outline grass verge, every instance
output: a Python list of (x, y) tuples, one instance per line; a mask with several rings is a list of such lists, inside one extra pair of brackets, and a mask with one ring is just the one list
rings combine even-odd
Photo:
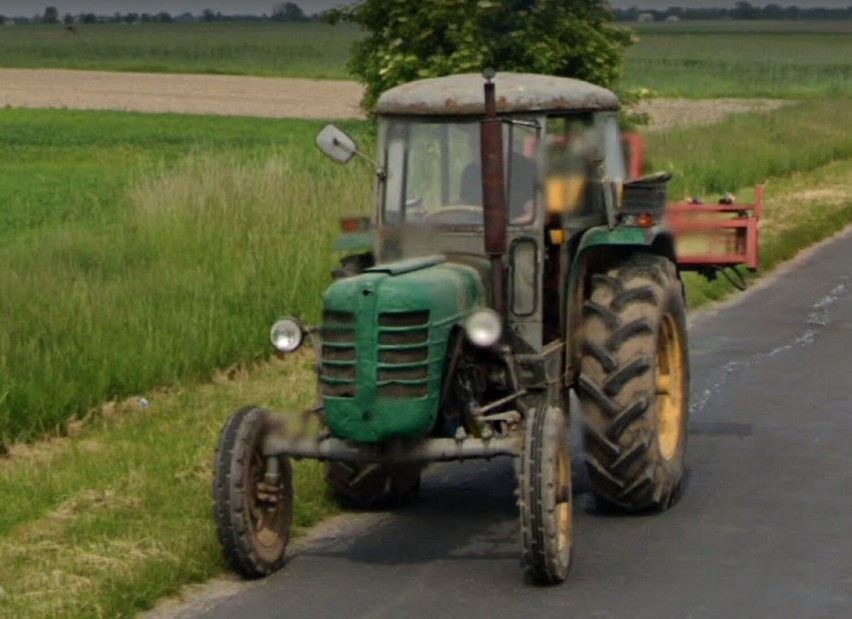
[[(220, 426), (231, 411), (253, 401), (274, 409), (294, 410), (309, 404), (314, 394), (309, 356), (300, 354), (281, 362), (267, 362), (251, 370), (219, 374), (213, 382), (147, 394), (148, 405), (142, 409), (137, 398), (103, 406), (80, 436), (12, 447), (11, 457), (0, 461), (0, 567), (0, 617), (131, 617), (162, 596), (177, 592), (183, 584), (207, 579), (222, 570), (212, 522), (209, 493), (211, 457)], [(323, 490), (319, 463), (304, 460), (295, 464), (294, 481), (297, 497), (294, 520), (297, 529), (307, 527), (336, 509)]]

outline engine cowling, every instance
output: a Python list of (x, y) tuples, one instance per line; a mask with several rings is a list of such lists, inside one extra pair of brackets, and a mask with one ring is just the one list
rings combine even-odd
[(332, 434), (337, 437), (362, 442), (379, 442), (394, 437), (417, 438), (428, 435), (437, 418), (448, 343), (451, 331), (484, 302), (484, 290), (480, 272), (470, 266), (449, 262), (441, 255), (375, 266), (360, 275), (333, 282), (324, 295), (320, 381), (326, 421)]

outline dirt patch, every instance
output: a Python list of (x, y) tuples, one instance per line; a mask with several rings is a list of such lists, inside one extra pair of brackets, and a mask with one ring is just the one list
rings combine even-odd
[(751, 112), (766, 112), (775, 110), (791, 102), (788, 101), (771, 99), (714, 99), (702, 100), (680, 99), (655, 99), (641, 105), (638, 110), (649, 114), (651, 121), (649, 129), (654, 131), (667, 129), (676, 126), (714, 123), (719, 121), (731, 114)]
[(213, 75), (130, 73), (41, 69), (0, 69), (0, 106), (162, 112), (271, 117), (324, 118), (332, 119), (361, 117), (359, 103), (363, 89), (357, 82)]
[[(132, 73), (46, 69), (0, 69), (0, 106), (110, 110), (274, 117), (338, 119), (363, 117), (359, 104), (364, 89), (355, 81), (343, 81), (186, 74)], [(773, 110), (787, 103), (779, 100), (715, 99), (711, 100), (657, 99), (643, 105), (640, 109), (650, 114), (652, 130), (661, 130), (677, 125), (715, 122), (732, 113)]]

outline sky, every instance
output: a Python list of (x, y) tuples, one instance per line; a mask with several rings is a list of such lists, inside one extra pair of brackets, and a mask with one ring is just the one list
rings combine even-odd
[[(43, 13), (45, 6), (56, 6), (60, 14), (89, 12), (108, 15), (118, 12), (154, 13), (165, 11), (176, 15), (185, 12), (197, 14), (207, 9), (226, 14), (269, 14), (280, 0), (0, 0), (0, 15), (18, 15), (29, 16)], [(611, 0), (613, 6), (621, 9), (636, 6), (642, 8), (666, 8), (670, 6), (691, 7), (732, 7), (736, 0)], [(802, 7), (847, 7), (852, 5), (852, 0), (750, 0), (751, 4), (761, 6), (774, 2), (782, 6), (795, 5)], [(347, 3), (340, 0), (292, 0), (307, 13), (311, 14), (338, 5)]]

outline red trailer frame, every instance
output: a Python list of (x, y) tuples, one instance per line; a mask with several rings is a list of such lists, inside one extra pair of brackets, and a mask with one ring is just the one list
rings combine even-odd
[[(664, 219), (675, 235), (678, 266), (683, 270), (709, 271), (742, 265), (753, 271), (759, 268), (759, 221), (763, 200), (764, 184), (755, 186), (755, 199), (753, 203), (716, 203), (706, 204), (695, 201), (684, 201), (667, 204)], [(624, 142), (628, 154), (627, 163), (629, 177), (634, 180), (641, 176), (644, 153), (644, 142), (640, 133), (624, 133)], [(703, 246), (702, 250), (690, 249), (689, 244)]]

